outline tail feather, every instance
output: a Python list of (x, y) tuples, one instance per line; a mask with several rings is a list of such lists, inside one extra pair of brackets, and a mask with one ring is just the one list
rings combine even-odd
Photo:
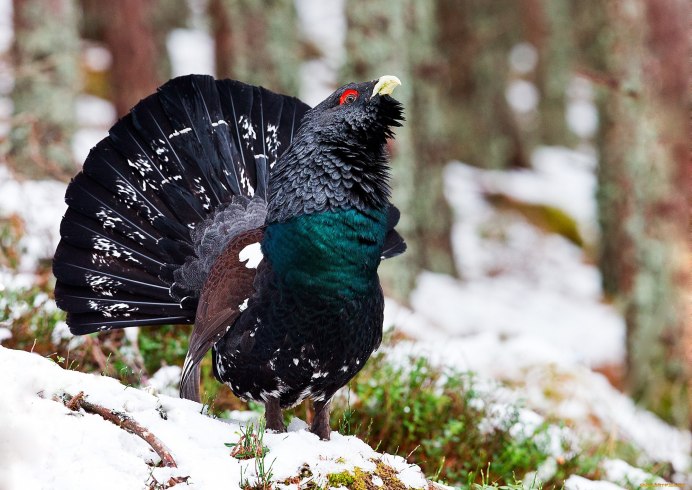
[[(128, 264), (123, 261), (110, 259), (90, 250), (81, 249), (63, 241), (54, 258), (54, 273), (58, 280), (56, 291), (63, 285), (76, 286), (87, 290), (95, 297), (114, 297), (121, 292), (136, 295), (145, 298), (170, 299), (168, 283), (159, 277), (151, 274), (132, 264)], [(69, 304), (70, 295), (56, 294), (56, 299), (59, 307), (70, 312)]]
[(131, 212), (131, 209), (118, 199), (107, 189), (103, 187), (84, 173), (80, 173), (72, 182), (67, 192), (66, 199), (71, 211), (78, 213), (91, 221), (96, 217), (102, 228), (106, 230), (110, 229), (115, 230), (139, 244), (152, 252), (156, 251), (158, 231), (146, 220)]
[(135, 242), (114, 231), (110, 228), (105, 228), (97, 221), (85, 218), (72, 210), (68, 209), (60, 228), (62, 241), (77, 248), (95, 253), (98, 256), (92, 256), (92, 263), (102, 263), (107, 265), (113, 262), (122, 262), (143, 271), (147, 272), (156, 277), (160, 277), (168, 272), (165, 261)]
[[(119, 154), (113, 147), (114, 143), (108, 140), (104, 140), (93, 149), (85, 163), (83, 173), (108, 190), (111, 194), (114, 201), (118, 202), (121, 206), (131, 210), (130, 214), (140, 217), (158, 231), (161, 236), (175, 237), (184, 240), (188, 238), (189, 230), (178, 218), (175, 209), (179, 214), (184, 210), (186, 201), (179, 198), (180, 188), (175, 188), (169, 193), (161, 193), (159, 184), (153, 179), (152, 172), (146, 172), (143, 177), (131, 167), (143, 161), (136, 159), (127, 159)], [(71, 199), (75, 202), (79, 202), (83, 197), (80, 191), (69, 187), (66, 199)], [(175, 198), (179, 199), (176, 203)]]
[[(223, 120), (218, 93), (214, 79), (210, 77), (182, 77), (169, 82), (159, 90), (159, 100), (173, 127), (177, 129), (168, 136), (169, 142), (181, 157), (189, 163), (202, 158), (206, 165), (197, 165), (203, 177), (194, 182), (201, 197), (206, 201), (204, 210), (208, 211), (227, 201), (228, 196), (242, 194), (236, 177), (237, 169), (232, 165), (226, 165), (232, 162), (229, 150), (230, 140), (228, 133), (227, 122)], [(190, 133), (190, 137), (185, 137), (186, 133)]]
[(245, 195), (262, 197), (266, 200), (269, 171), (279, 157), (289, 146), (304, 114), (308, 107), (296, 98), (290, 97), (277, 97), (271, 92), (260, 87), (254, 87), (230, 80), (219, 83), (219, 95), (224, 118), (233, 128), (230, 132), (233, 142), (232, 148), (239, 150), (238, 154), (232, 153), (232, 160), (240, 171), (239, 183)]
[[(69, 207), (61, 226), (62, 239), (55, 254), (53, 270), (57, 280), (55, 295), (58, 306), (68, 312), (68, 323), (73, 334), (82, 334), (106, 329), (167, 323), (190, 323), (195, 320), (196, 294), (177, 300), (170, 294), (176, 271), (196, 260), (195, 251), (209, 248), (196, 247), (196, 239), (206, 235), (198, 228), (213, 225), (213, 217), (237, 196), (265, 198), (270, 167), (288, 147), (308, 106), (296, 99), (230, 80), (216, 81), (211, 77), (193, 75), (172, 80), (141, 102), (109, 131), (109, 136), (92, 149), (81, 172), (68, 187), (66, 201)], [(214, 262), (205, 256), (204, 264)]]

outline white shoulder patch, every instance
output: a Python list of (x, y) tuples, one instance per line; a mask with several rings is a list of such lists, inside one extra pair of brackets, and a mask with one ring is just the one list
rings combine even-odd
[(261, 244), (259, 242), (248, 245), (241, 250), (239, 254), (239, 260), (242, 262), (246, 262), (246, 268), (257, 268), (258, 264), (262, 261), (263, 255), (261, 249)]

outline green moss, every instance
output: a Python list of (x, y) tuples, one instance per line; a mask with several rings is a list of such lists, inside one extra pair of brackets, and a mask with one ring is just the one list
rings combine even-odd
[(382, 479), (383, 483), (383, 487), (389, 490), (406, 490), (406, 485), (404, 485), (398, 477), (398, 474), (395, 469), (381, 461), (376, 461), (376, 469), (375, 473)]
[[(372, 475), (358, 467), (354, 467), (353, 472), (345, 471), (339, 473), (329, 474), (327, 477), (329, 487), (344, 487), (350, 490), (373, 490), (379, 488), (372, 482)], [(382, 488), (398, 490), (401, 487), (395, 486), (388, 486), (383, 478), (385, 484)], [(401, 488), (406, 489), (403, 485)]]
[(338, 487), (344, 487), (351, 488), (355, 480), (354, 476), (351, 472), (347, 471), (342, 471), (344, 472), (329, 474), (328, 479), (329, 486)]

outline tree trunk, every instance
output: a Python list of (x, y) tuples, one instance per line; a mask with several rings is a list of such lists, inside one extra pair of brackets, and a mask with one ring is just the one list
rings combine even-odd
[(568, 127), (566, 117), (566, 92), (573, 70), (574, 51), (572, 21), (569, 0), (522, 0), (521, 14), (523, 19), (524, 37), (537, 50), (538, 58), (533, 78), (540, 95), (538, 110), (538, 130), (533, 139), (543, 144), (554, 145), (568, 145), (574, 142), (575, 138)]
[(440, 30), (438, 46), (445, 65), (441, 82), (444, 88), (445, 114), (451, 153), (454, 157), (469, 164), (485, 168), (500, 169), (510, 167), (525, 167), (529, 164), (519, 128), (505, 96), (508, 79), (508, 57), (511, 47), (521, 40), (519, 16), (520, 4), (513, 0), (477, 1), (437, 0), (437, 21)]
[(451, 212), (443, 196), (442, 173), (448, 158), (445, 152), (448, 146), (441, 110), (444, 106), (437, 78), (440, 67), (430, 61), (439, 58), (437, 53), (434, 3), (409, 0), (398, 2), (351, 0), (346, 2), (347, 26), (345, 80), (368, 80), (387, 74), (398, 75), (404, 84), (393, 95), (404, 104), (407, 121), (396, 132), (396, 139), (391, 149), (393, 174), (393, 201), (402, 211), (401, 222), (397, 228), (407, 240), (408, 249), (404, 257), (385, 262), (379, 269), (386, 291), (401, 300), (406, 300), (415, 283), (416, 278), (423, 269), (452, 274), (454, 270), (450, 240)]
[(118, 117), (124, 115), (140, 100), (154, 92), (160, 82), (157, 73), (159, 55), (153, 25), (153, 15), (157, 0), (119, 0), (99, 3), (104, 17), (103, 30), (104, 40), (112, 56), (111, 76), (112, 98)]
[(224, 0), (210, 0), (208, 6), (211, 23), (211, 28), (214, 40), (216, 76), (220, 78), (232, 78), (234, 62), (233, 41), (231, 30), (231, 24), (228, 11), (224, 6)]
[(685, 198), (690, 192), (687, 157), (689, 100), (687, 90), (689, 71), (686, 30), (689, 19), (685, 0), (650, 2), (643, 0), (619, 0), (603, 4), (613, 36), (606, 57), (610, 89), (603, 102), (603, 114), (599, 201), (604, 247), (600, 257), (605, 289), (615, 296), (624, 309), (627, 326), (627, 383), (632, 395), (648, 408), (682, 426), (691, 424), (690, 389), (692, 359), (687, 358), (682, 340), (690, 331), (690, 317), (685, 295), (689, 293), (689, 245), (687, 233), (688, 218)]
[(292, 0), (273, 0), (269, 2), (263, 2), (256, 0), (211, 0), (208, 7), (212, 21), (212, 27), (216, 51), (215, 55), (217, 76), (221, 78), (233, 78), (249, 83), (262, 86), (281, 93), (298, 94), (298, 67), (300, 59), (300, 46), (295, 8)]
[(13, 170), (20, 175), (32, 178), (52, 177), (65, 179), (74, 174), (76, 167), (70, 142), (75, 126), (75, 97), (79, 84), (78, 68), (79, 42), (77, 32), (77, 13), (72, 0), (13, 0), (15, 39), (13, 49), (15, 72), (15, 83), (12, 95), (14, 114), (12, 126), (9, 137), (10, 147), (8, 161)]

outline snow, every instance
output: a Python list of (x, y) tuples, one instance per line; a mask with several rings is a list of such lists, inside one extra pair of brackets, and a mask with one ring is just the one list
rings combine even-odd
[(622, 487), (613, 483), (606, 481), (593, 481), (577, 475), (572, 475), (565, 481), (564, 490), (622, 490)]
[(505, 95), (508, 103), (517, 113), (527, 113), (536, 109), (540, 98), (537, 88), (534, 84), (525, 80), (516, 79), (510, 82), (507, 87)]
[(171, 67), (171, 76), (176, 77), (191, 74), (205, 74), (214, 75), (215, 73), (213, 40), (208, 33), (201, 30), (193, 29), (175, 29), (167, 36), (167, 48), (170, 59)]
[[(513, 406), (522, 406), (519, 433), (530, 434), (533, 427), (545, 419), (566, 421), (567, 430), (556, 433), (553, 457), (560, 456), (560, 437), (603, 444), (613, 435), (636, 446), (650, 461), (668, 461), (678, 473), (677, 479), (687, 482), (692, 464), (692, 434), (667, 425), (656, 416), (636, 406), (629, 397), (615, 389), (603, 375), (591, 369), (606, 366), (621, 366), (625, 358), (625, 323), (616, 309), (603, 301), (599, 273), (584, 249), (556, 234), (539, 228), (514, 211), (495, 207), (488, 196), (501, 194), (519, 202), (553, 206), (573, 217), (588, 244), (596, 242), (595, 162), (587, 155), (562, 148), (541, 148), (533, 154), (533, 168), (500, 172), (482, 170), (455, 162), (446, 171), (446, 193), (456, 217), (451, 239), (460, 278), (426, 272), (420, 275), (408, 309), (392, 300), (386, 300), (385, 327), (393, 326), (408, 338), (384, 350), (390, 360), (406, 367), (411, 357), (423, 356), (436, 366), (475, 372), (480, 380), (500, 380), (509, 383), (511, 390), (487, 384), (488, 408), (499, 417)], [(606, 479), (623, 485), (621, 463), (608, 463)], [(570, 480), (571, 488), (613, 488), (614, 483), (603, 485), (579, 478)], [(550, 462), (537, 470), (541, 478), (550, 473)], [(639, 481), (643, 473), (629, 472), (630, 481)]]
[(521, 42), (512, 47), (509, 54), (509, 62), (512, 69), (520, 74), (528, 74), (536, 68), (538, 61), (538, 53), (535, 47), (531, 44), (527, 42)]
[(13, 31), (13, 5), (11, 0), (0, 0), (0, 52), (8, 52), (13, 41), (14, 32)]
[(566, 121), (571, 130), (578, 136), (584, 139), (593, 138), (595, 135), (599, 125), (599, 117), (598, 110), (595, 103), (595, 98), (593, 86), (590, 80), (580, 76), (574, 76), (570, 82), (566, 90), (567, 102)]
[(636, 468), (621, 460), (611, 460), (603, 461), (602, 466), (605, 472), (605, 476), (607, 480), (618, 483), (625, 488), (632, 488), (641, 487), (646, 483), (666, 483), (664, 480), (638, 468)]
[(80, 126), (92, 126), (101, 127), (106, 131), (116, 122), (116, 112), (112, 103), (104, 99), (91, 95), (82, 94), (77, 97), (76, 104), (76, 113), (77, 121)]
[[(252, 481), (256, 473), (253, 460), (240, 461), (231, 457), (225, 443), (236, 442), (241, 435), (240, 426), (204, 415), (200, 404), (163, 395), (156, 396), (121, 384), (113, 378), (64, 370), (50, 360), (31, 353), (0, 348), (0, 371), (10, 383), (6, 384), (0, 406), (4, 422), (0, 431), (0, 488), (51, 489), (93, 488), (114, 489), (143, 488), (153, 473), (157, 481), (172, 476), (189, 476), (188, 488), (238, 488), (241, 474)], [(266, 433), (264, 443), (269, 449), (264, 463), (271, 466), (275, 482), (298, 476), (302, 467), (307, 463), (316, 483), (325, 486), (328, 473), (337, 473), (358, 467), (365, 471), (374, 471), (378, 460), (390, 465), (399, 473), (401, 481), (414, 488), (426, 487), (426, 481), (419, 468), (396, 456), (379, 454), (358, 438), (332, 433), (332, 441), (322, 441), (315, 435), (306, 431), (304, 423), (293, 423), (287, 434)], [(72, 412), (54, 398), (66, 393), (74, 395), (80, 391), (87, 393), (87, 400), (129, 416), (161, 440), (170, 451), (178, 465), (177, 469), (152, 469), (150, 464), (158, 461), (158, 457), (144, 441), (94, 414)]]
[[(58, 242), (60, 221), (67, 208), (63, 200), (65, 189), (65, 184), (50, 180), (38, 181), (29, 180), (20, 182), (15, 180), (4, 165), (0, 165), (0, 216), (5, 217), (15, 214), (21, 218), (25, 228), (25, 232), (19, 244), (23, 252), (20, 267), (21, 271), (34, 270), (39, 259), (52, 257)], [(0, 290), (2, 282), (2, 273), (0, 269)]]
[[(593, 162), (583, 155), (561, 148), (540, 148), (533, 156), (534, 168), (507, 172), (485, 171), (459, 163), (451, 164), (446, 173), (447, 195), (456, 215), (452, 236), (455, 257), (462, 279), (425, 272), (421, 274), (410, 300), (413, 312), (406, 313), (392, 302), (388, 302), (387, 320), (391, 322), (398, 316), (415, 315), (397, 326), (416, 339), (447, 339), (440, 348), (465, 369), (481, 369), (486, 364), (497, 373), (506, 367), (502, 361), (487, 362), (480, 347), (507, 349), (513, 356), (507, 361), (522, 367), (538, 363), (580, 362), (588, 366), (601, 366), (621, 363), (624, 358), (625, 321), (613, 307), (603, 303), (599, 271), (588, 260), (585, 251), (560, 235), (545, 232), (515, 213), (495, 208), (486, 196), (501, 194), (519, 201), (556, 207), (575, 218), (585, 237), (594, 239), (595, 218)], [(426, 352), (437, 350), (423, 343), (418, 344)]]
[(179, 366), (163, 366), (156, 371), (153, 376), (148, 379), (146, 383), (148, 391), (152, 394), (163, 394), (174, 397), (178, 397), (178, 387), (182, 373), (182, 368)]

